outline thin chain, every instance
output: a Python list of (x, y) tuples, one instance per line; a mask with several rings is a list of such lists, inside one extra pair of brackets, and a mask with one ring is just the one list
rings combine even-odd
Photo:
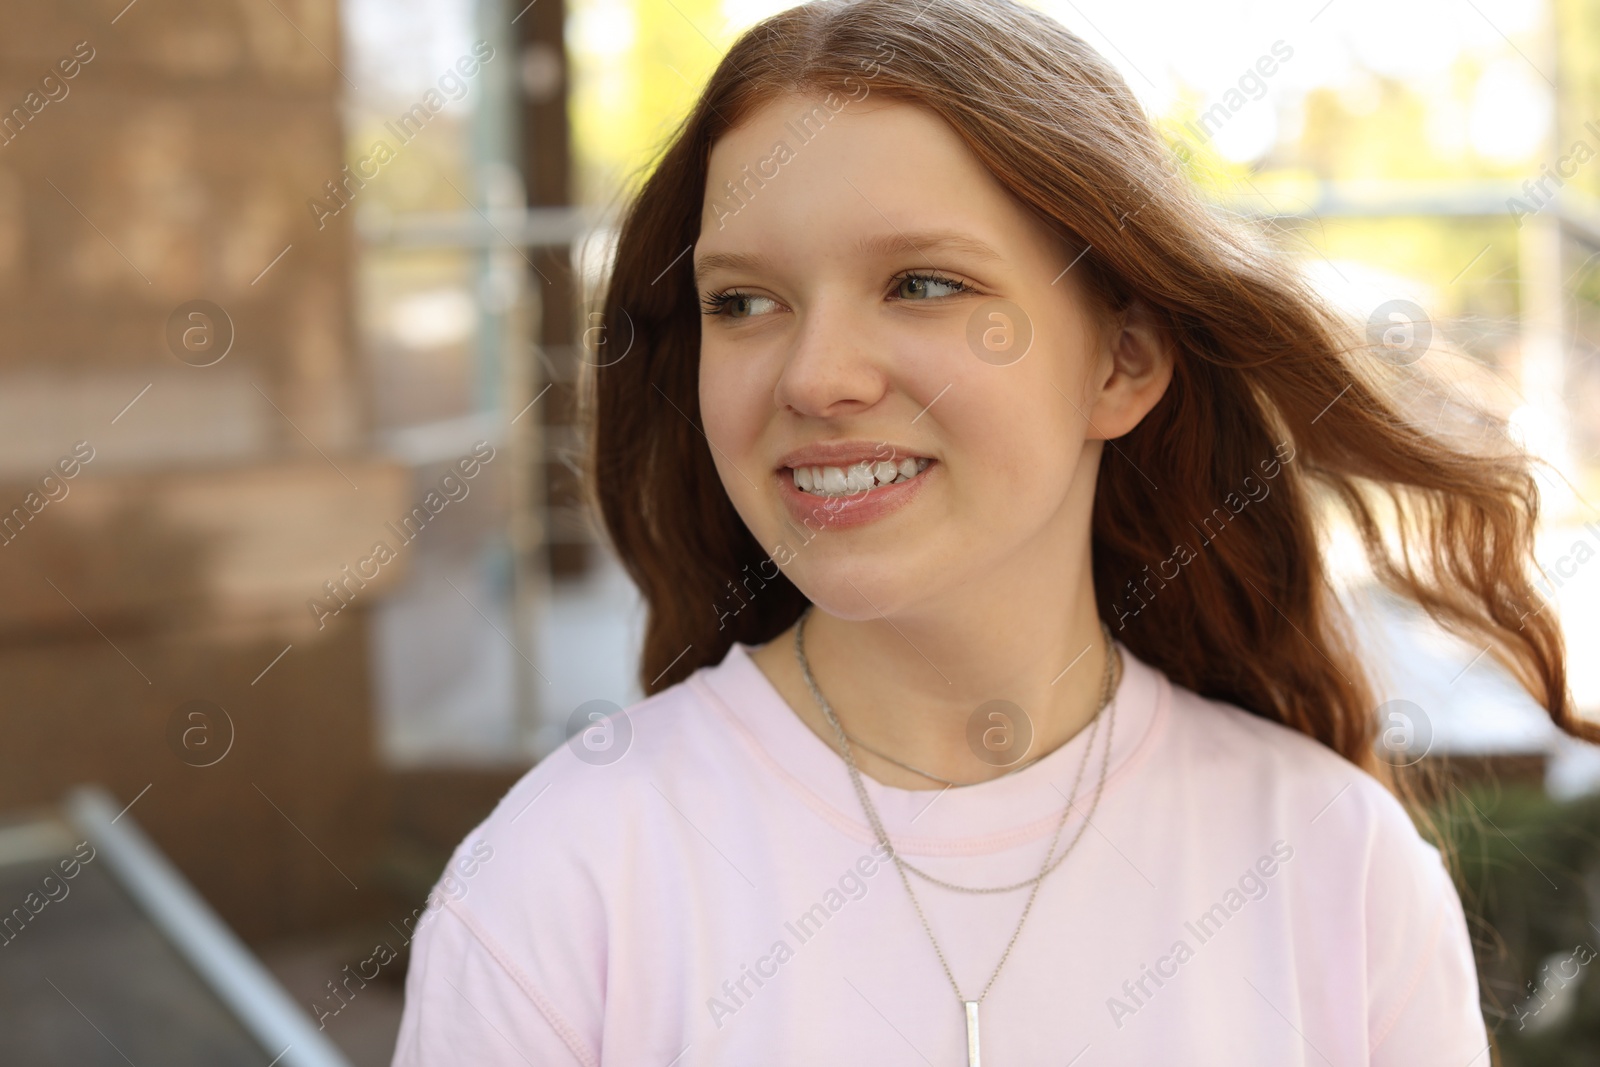
[[(1066, 851), (1052, 863), (1050, 859), (1078, 795), (1082, 778), (1102, 721), (1099, 714), (1110, 702), (1120, 675), (1120, 662), (1108, 627), (1101, 621), (1101, 628), (1108, 652), (1099, 702), (1066, 806), (1059, 821), (1044, 867), (1038, 875), (1011, 885), (987, 887), (962, 886), (939, 878), (906, 861), (897, 858), (897, 862), (924, 880), (954, 891), (976, 894), (992, 894), (1013, 892), (1037, 883), (1062, 864), (1085, 831), (1099, 804), (1108, 767), (1116, 707), (1112, 704), (1107, 727), (1108, 735), (1102, 756), (1099, 782), (1085, 822), (1079, 826)], [(796, 629), (796, 652), (802, 674), (814, 698), (841, 740), (839, 747), (849, 767), (858, 796), (881, 843), (893, 850), (863, 786), (845, 733), (830, 704), (820, 691), (804, 652), (803, 632), (809, 613), (809, 606)]]
[[(852, 744), (871, 753), (879, 758), (924, 777), (950, 787), (966, 787), (995, 779), (987, 779), (976, 782), (958, 782), (941, 777), (899, 760), (868, 745), (853, 735), (844, 734)], [(1035, 757), (1007, 770), (996, 778), (1005, 777), (1018, 772), (1038, 761), (1041, 757)]]
[[(1073, 789), (1040, 872), (1034, 878), (1010, 887), (980, 888), (956, 886), (912, 869), (924, 878), (958, 891), (973, 893), (1007, 892), (1031, 884), (1032, 889), (1020, 919), (994, 971), (978, 997), (979, 1004), (993, 985), (1018, 940), (1045, 877), (1063, 862), (1081, 837), (1101, 798), (1108, 767), (1116, 707), (1112, 705), (1100, 777), (1089, 813), (1060, 858), (1051, 862), (1067, 817), (1073, 807), (1087, 756), (1097, 734), (1101, 711), (1110, 700), (1121, 659), (1102, 620), (1101, 629), (1106, 642), (1107, 667), (1103, 677), (1101, 698)], [(835, 731), (855, 789), (880, 844), (894, 861), (900, 878), (958, 1000), (966, 1001), (906, 875), (909, 865), (902, 860), (890, 841), (864, 787), (847, 738), (832, 708), (817, 685), (804, 652), (803, 631), (811, 609), (808, 604), (796, 628), (796, 653), (802, 673), (814, 697)]]

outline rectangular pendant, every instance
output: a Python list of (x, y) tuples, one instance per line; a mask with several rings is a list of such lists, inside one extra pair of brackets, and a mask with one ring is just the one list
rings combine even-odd
[(979, 1023), (978, 1014), (978, 1001), (964, 1001), (966, 1016), (968, 1067), (980, 1067)]

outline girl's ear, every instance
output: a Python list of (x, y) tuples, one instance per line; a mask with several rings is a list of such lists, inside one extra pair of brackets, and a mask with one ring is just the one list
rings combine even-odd
[(1107, 325), (1097, 366), (1098, 389), (1092, 396), (1090, 438), (1114, 439), (1132, 430), (1155, 405), (1169, 386), (1173, 371), (1173, 345), (1164, 321), (1136, 297)]

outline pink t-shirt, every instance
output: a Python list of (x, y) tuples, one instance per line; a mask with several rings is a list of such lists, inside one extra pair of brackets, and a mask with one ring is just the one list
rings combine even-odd
[[(565, 746), (533, 768), (461, 847), (414, 942), (396, 1065), (498, 1065), (953, 1065), (966, 1062), (966, 1017), (891, 862), (882, 858), (840, 756), (804, 726), (739, 644), (719, 664), (629, 709), (612, 742), (632, 733), (622, 758), (596, 766)], [(1109, 770), (1100, 807), (1066, 862), (1047, 877), (1008, 961), (979, 1008), (985, 1067), (1156, 1064), (1487, 1067), (1489, 1060), (1468, 933), (1458, 898), (1435, 850), (1419, 837), (1400, 805), (1373, 779), (1306, 736), (1178, 687), (1125, 649)], [(1011, 776), (944, 792), (903, 790), (864, 779), (888, 835), (908, 862), (961, 885), (1006, 885), (1037, 874), (1089, 737), (1088, 729), (1040, 761)], [(974, 998), (990, 978), (1028, 894), (962, 895), (909, 876), (964, 997)], [(1086, 811), (1101, 759), (1102, 727), (1075, 811)], [(1061, 842), (1081, 827), (1074, 812)]]

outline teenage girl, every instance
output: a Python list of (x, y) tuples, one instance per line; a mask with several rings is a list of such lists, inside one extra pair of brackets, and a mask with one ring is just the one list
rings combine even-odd
[(1008, 0), (823, 0), (768, 18), (735, 43), (638, 194), (621, 228), (594, 352), (592, 485), (608, 532), (647, 604), (640, 705), (594, 718), (521, 781), (463, 846), (493, 849), (416, 938), (396, 1064), (847, 1065), (1489, 1065), (1490, 1055), (1464, 913), (1439, 853), (1417, 833), (1376, 750), (1378, 690), (1333, 592), (1319, 525), (1337, 503), (1362, 537), (1377, 578), (1488, 648), (1570, 734), (1595, 733), (1573, 717), (1557, 623), (1528, 581), (1536, 496), (1526, 457), (1430, 383), (1431, 362), (1368, 349), (1264, 243), (1207, 208), (1113, 66), (1053, 20)]

